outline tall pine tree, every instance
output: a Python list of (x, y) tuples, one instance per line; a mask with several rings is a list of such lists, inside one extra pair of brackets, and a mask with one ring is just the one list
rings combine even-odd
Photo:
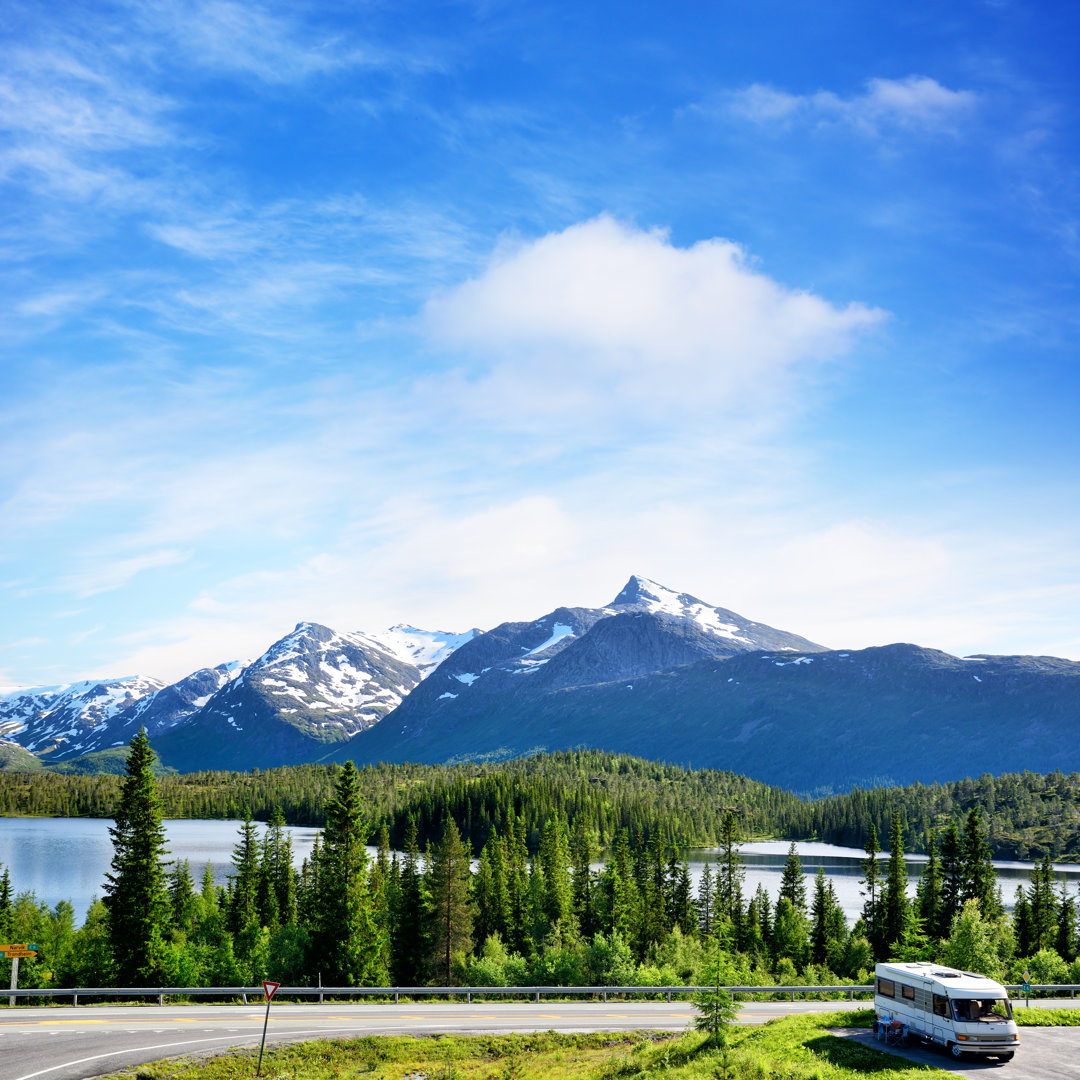
[(453, 985), (453, 960), (456, 955), (469, 953), (472, 947), (472, 913), (470, 903), (470, 870), (469, 853), (462, 840), (456, 822), (448, 817), (442, 838), (433, 850), (429, 874), (430, 904), (431, 968), (436, 985)]
[(893, 811), (890, 824), (890, 851), (884, 891), (881, 902), (881, 920), (880, 935), (881, 947), (880, 958), (884, 959), (902, 938), (909, 921), (910, 903), (907, 893), (908, 874), (904, 859), (903, 828), (899, 811)]
[(167, 889), (164, 855), (168, 854), (153, 768), (154, 755), (144, 728), (131, 741), (119, 800), (109, 832), (113, 842), (114, 854), (104, 889), (104, 900), (108, 913), (109, 938), (116, 964), (116, 978), (120, 986), (156, 986), (164, 982), (165, 930), (169, 921), (171, 904)]
[(316, 938), (325, 981), (347, 986), (386, 985), (383, 936), (370, 894), (366, 848), (369, 826), (362, 810), (359, 773), (352, 761), (345, 763), (336, 783), (334, 797), (327, 806), (322, 848), (318, 863), (319, 880), (318, 884), (319, 904)]

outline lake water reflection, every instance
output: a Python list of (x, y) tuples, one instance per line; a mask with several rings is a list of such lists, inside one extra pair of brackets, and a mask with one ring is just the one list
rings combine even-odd
[[(100, 896), (113, 853), (108, 831), (112, 821), (100, 819), (30, 818), (0, 818), (0, 862), (10, 870), (14, 891), (30, 891), (52, 908), (60, 900), (71, 901), (80, 924), (93, 897)], [(216, 882), (223, 885), (233, 870), (232, 853), (241, 823), (237, 821), (171, 819), (165, 822), (171, 859), (188, 859), (197, 886), (209, 861)], [(796, 845), (807, 876), (808, 898), (818, 866), (823, 867), (851, 924), (858, 917), (864, 902), (861, 886), (863, 851), (815, 842), (801, 842)], [(744, 843), (740, 851), (745, 870), (744, 897), (748, 900), (761, 882), (775, 901), (789, 844), (785, 842)], [(1032, 863), (995, 862), (1006, 906), (1011, 908), (1017, 884), (1028, 883)], [(288, 826), (292, 839), (294, 861), (298, 867), (310, 852), (318, 829)], [(687, 853), (695, 891), (705, 864), (716, 860), (716, 850), (697, 850)], [(911, 893), (925, 862), (924, 856), (907, 856)], [(1080, 866), (1066, 865), (1057, 867), (1074, 889), (1080, 882)]]
[[(109, 872), (113, 851), (109, 833), (112, 820), (75, 818), (0, 818), (0, 863), (9, 868), (14, 892), (30, 891), (51, 907), (61, 900), (71, 901), (80, 925), (93, 898), (102, 896), (105, 876)], [(197, 889), (209, 861), (216, 882), (223, 885), (233, 871), (232, 852), (238, 838), (240, 821), (171, 819), (164, 821), (171, 860), (189, 860)], [(293, 861), (299, 866), (312, 848), (317, 828), (287, 827), (292, 837)]]

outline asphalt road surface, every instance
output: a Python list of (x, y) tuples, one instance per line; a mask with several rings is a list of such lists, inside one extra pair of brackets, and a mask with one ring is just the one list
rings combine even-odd
[[(167, 1057), (219, 1052), (234, 1047), (258, 1047), (267, 1010), (261, 1003), (247, 1006), (216, 1005), (23, 1008), (0, 1011), (0, 1080), (81, 1080)], [(682, 1002), (578, 1002), (496, 1003), (304, 1004), (272, 1003), (266, 1045), (318, 1038), (346, 1038), (377, 1034), (479, 1033), (548, 1030), (572, 1032), (641, 1030), (685, 1030), (695, 1015), (692, 1004)], [(1043, 1029), (1049, 1040), (1034, 1039), (1029, 1028), (1022, 1033), (1023, 1048), (1009, 1067), (1008, 1080), (1080, 1078), (1080, 1032), (1076, 1029)], [(847, 1008), (866, 1008), (865, 1002), (749, 1002), (740, 1008), (741, 1023), (758, 1023), (794, 1012), (829, 1012)], [(975, 1062), (963, 1071), (953, 1061), (931, 1051), (913, 1051), (929, 1054), (928, 1062), (964, 1074), (996, 1066)], [(1018, 1066), (1041, 1059), (1044, 1050), (1052, 1055), (1038, 1072), (1025, 1071)]]
[(1001, 1080), (1067, 1080), (1080, 1077), (1080, 1028), (1028, 1028), (1020, 1028), (1020, 1046), (1011, 1062), (1003, 1063), (973, 1056), (957, 1060), (939, 1047), (888, 1047), (874, 1039), (872, 1033), (863, 1030), (846, 1033), (852, 1038), (912, 1062), (934, 1066), (960, 1077), (984, 1076), (986, 1071), (1000, 1070)]

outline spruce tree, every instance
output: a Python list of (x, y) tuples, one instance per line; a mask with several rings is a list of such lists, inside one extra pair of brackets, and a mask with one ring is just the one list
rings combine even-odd
[(882, 919), (881, 924), (882, 960), (902, 938), (909, 920), (910, 902), (907, 893), (907, 868), (904, 860), (903, 829), (899, 811), (893, 811), (890, 824), (890, 851), (884, 891), (881, 904)]
[(992, 851), (977, 808), (973, 807), (969, 812), (964, 827), (962, 847), (963, 900), (978, 899), (983, 916), (988, 919), (997, 919), (1003, 910), (998, 893), (996, 873), (992, 864)]
[(387, 973), (383, 965), (384, 943), (369, 889), (366, 844), (369, 826), (362, 809), (359, 775), (352, 761), (345, 764), (337, 780), (334, 797), (327, 806), (322, 852), (319, 859), (318, 908), (316, 937), (324, 975), (333, 983), (352, 986), (385, 985)]
[(880, 925), (881, 921), (880, 900), (881, 875), (878, 860), (879, 849), (876, 828), (872, 821), (869, 826), (868, 835), (865, 849), (866, 857), (862, 862), (864, 877), (859, 883), (866, 887), (861, 891), (866, 898), (864, 905), (862, 917), (866, 927), (867, 935), (877, 954), (880, 950)]
[[(721, 823), (720, 840), (720, 851), (717, 858), (715, 907), (717, 916), (728, 919), (735, 925), (741, 925), (743, 911), (742, 883), (746, 875), (739, 855), (740, 837), (737, 821), (733, 813), (728, 809)], [(800, 862), (798, 884), (793, 877), (789, 884), (786, 878), (782, 879), (781, 890), (783, 896), (785, 883), (789, 885), (793, 903), (798, 903), (794, 895), (802, 885), (802, 904), (805, 905), (805, 883)], [(789, 853), (789, 862), (794, 852), (794, 843)], [(789, 871), (785, 865), (785, 874)]]
[(252, 820), (250, 811), (246, 810), (239, 832), (239, 839), (233, 849), (232, 860), (235, 872), (230, 881), (229, 928), (234, 935), (240, 934), (258, 922), (258, 900), (260, 869), (260, 847), (257, 829)]
[(424, 982), (427, 948), (425, 929), (425, 898), (422, 877), (419, 867), (418, 827), (415, 818), (409, 817), (406, 828), (395, 924), (396, 930), (393, 940), (392, 968), (395, 986), (419, 986)]
[(934, 831), (927, 829), (925, 843), (927, 860), (917, 885), (915, 905), (917, 914), (926, 933), (931, 937), (938, 937), (940, 928), (942, 904), (942, 870)]
[(174, 864), (168, 887), (170, 896), (172, 924), (174, 929), (189, 934), (196, 923), (198, 903), (188, 861), (184, 860)]
[(10, 941), (12, 926), (12, 895), (10, 877), (10, 873), (6, 865), (0, 877), (0, 937), (5, 942)]
[(951, 821), (946, 828), (941, 841), (942, 893), (939, 923), (934, 927), (927, 926), (928, 931), (936, 938), (943, 939), (950, 937), (952, 924), (962, 907), (964, 894), (962, 858), (960, 837), (956, 824)]
[(539, 847), (539, 862), (543, 872), (544, 889), (543, 900), (543, 914), (550, 930), (562, 922), (568, 927), (572, 917), (572, 889), (569, 868), (569, 849), (564, 826), (556, 812), (552, 810), (544, 824)]
[[(796, 842), (792, 841), (789, 847), (788, 853), (782, 873), (778, 899), (787, 899), (800, 914), (805, 915), (807, 902), (805, 873), (797, 849)], [(719, 881), (718, 883), (718, 900), (719, 898)]]
[(1078, 913), (1074, 899), (1069, 895), (1067, 881), (1062, 878), (1058, 910), (1058, 928), (1055, 948), (1062, 959), (1069, 963), (1075, 960), (1077, 956)]
[(593, 877), (591, 868), (592, 846), (584, 814), (579, 814), (576, 819), (571, 841), (572, 881), (573, 908), (581, 934), (586, 937), (591, 937), (597, 929), (593, 907)]
[(699, 934), (704, 941), (712, 935), (715, 916), (715, 889), (711, 864), (706, 862), (702, 871), (696, 904), (698, 919)]
[(453, 958), (460, 953), (467, 954), (472, 949), (472, 913), (470, 903), (470, 873), (469, 854), (462, 840), (456, 824), (452, 818), (447, 818), (443, 836), (433, 850), (429, 869), (430, 911), (431, 968), (437, 985), (453, 986)]
[(1055, 889), (1056, 883), (1053, 867), (1049, 854), (1045, 854), (1033, 868), (1030, 875), (1030, 885), (1027, 891), (1027, 899), (1030, 916), (1031, 930), (1029, 947), (1023, 954), (1028, 955), (1043, 949), (1053, 949), (1057, 940), (1059, 907)]
[(109, 922), (109, 937), (114, 958), (117, 982), (122, 986), (160, 986), (164, 980), (165, 932), (170, 916), (170, 906), (165, 877), (165, 835), (153, 769), (154, 755), (144, 728), (131, 741), (119, 800), (110, 832), (114, 853), (103, 891)]
[(811, 909), (811, 933), (810, 937), (811, 959), (814, 964), (823, 965), (829, 960), (829, 925), (830, 901), (824, 867), (820, 865), (816, 874)]

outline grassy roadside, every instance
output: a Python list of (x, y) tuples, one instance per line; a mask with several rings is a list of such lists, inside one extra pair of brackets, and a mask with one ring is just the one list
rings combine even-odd
[[(734, 1028), (726, 1051), (710, 1047), (703, 1036), (693, 1031), (682, 1035), (651, 1033), (564, 1035), (549, 1033), (462, 1037), (376, 1037), (308, 1042), (267, 1050), (261, 1074), (268, 1080), (341, 1080), (367, 1076), (375, 1080), (585, 1080), (605, 1080), (662, 1077), (672, 1080), (865, 1080), (867, 1073), (888, 1072), (890, 1080), (916, 1080), (939, 1070), (900, 1063), (893, 1056), (831, 1034), (829, 1028), (869, 1023), (870, 1010), (786, 1017), (760, 1026)], [(178, 1059), (140, 1066), (114, 1076), (128, 1080), (245, 1080), (254, 1076), (258, 1051), (243, 1050), (195, 1061)]]
[(1035, 1007), (1025, 1007), (1017, 1008), (1014, 1003), (1013, 1015), (1018, 1026), (1061, 1027), (1080, 1027), (1080, 1008), (1074, 1009), (1050, 1009)]

